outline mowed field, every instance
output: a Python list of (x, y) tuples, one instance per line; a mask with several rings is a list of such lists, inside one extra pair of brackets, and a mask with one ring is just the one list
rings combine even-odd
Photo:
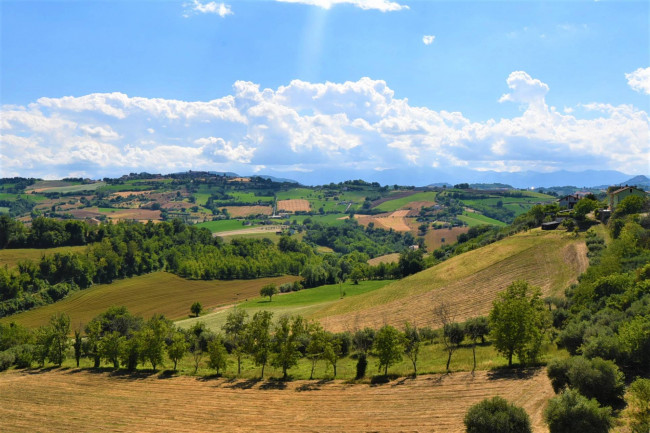
[(60, 247), (45, 249), (4, 249), (0, 250), (0, 266), (6, 266), (11, 267), (16, 266), (19, 261), (26, 260), (39, 261), (43, 256), (58, 253), (76, 252), (74, 253), (83, 252), (88, 246), (69, 246), (67, 247)]
[(401, 326), (406, 321), (422, 326), (441, 326), (434, 321), (433, 309), (443, 301), (449, 303), (456, 320), (461, 321), (471, 317), (487, 315), (497, 294), (514, 281), (523, 280), (540, 287), (544, 296), (560, 294), (587, 268), (586, 247), (584, 241), (564, 232), (543, 232), (538, 228), (455, 257), (429, 269), (393, 283), (369, 293), (341, 300), (335, 307), (322, 309), (315, 316), (328, 329), (336, 331), (348, 329), (350, 325), (380, 327), (386, 323)]
[(421, 431), (443, 433), (459, 433), (464, 431), (463, 418), (469, 407), (485, 398), (499, 395), (524, 408), (531, 418), (534, 433), (548, 432), (542, 421), (542, 413), (548, 399), (555, 395), (544, 370), (484, 371), (420, 376), (416, 379), (403, 378), (379, 385), (365, 384), (348, 384), (341, 381), (294, 381), (288, 382), (177, 377), (141, 374), (134, 376), (73, 369), (58, 369), (49, 371), (10, 371), (0, 375), (0, 417), (3, 432), (106, 431), (137, 431), (142, 432), (165, 431), (192, 432), (215, 431), (274, 431), (281, 432), (326, 431)]
[(303, 211), (308, 212), (310, 209), (310, 201), (303, 199), (290, 199), (286, 200), (277, 200), (277, 211), (286, 211), (290, 212)]
[(191, 304), (198, 300), (207, 309), (242, 301), (259, 296), (261, 287), (272, 282), (278, 284), (295, 281), (298, 277), (288, 276), (250, 280), (210, 281), (185, 280), (175, 275), (163, 272), (156, 272), (149, 274), (117, 281), (111, 284), (98, 285), (86, 290), (76, 292), (59, 302), (0, 319), (0, 323), (16, 322), (26, 326), (33, 327), (47, 324), (52, 314), (64, 312), (70, 316), (73, 329), (80, 323), (88, 323), (91, 319), (111, 306), (125, 306), (133, 313), (148, 318), (157, 313), (163, 313), (167, 318), (174, 319), (188, 317)]

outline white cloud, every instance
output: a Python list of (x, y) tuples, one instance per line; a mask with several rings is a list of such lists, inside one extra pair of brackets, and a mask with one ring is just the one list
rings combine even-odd
[(435, 38), (435, 36), (433, 35), (424, 35), (422, 39), (422, 40), (425, 45), (430, 45), (434, 42)]
[(634, 90), (638, 92), (650, 95), (650, 67), (646, 68), (639, 68), (633, 72), (625, 74), (629, 86)]
[(118, 175), (132, 171), (169, 172), (187, 169), (250, 172), (261, 169), (278, 172), (321, 172), (325, 170), (362, 170), (440, 167), (463, 167), (468, 169), (508, 171), (525, 170), (547, 171), (554, 170), (612, 169), (628, 172), (646, 172), (650, 131), (648, 113), (632, 106), (601, 103), (581, 104), (559, 111), (545, 103), (550, 86), (522, 71), (514, 71), (506, 80), (509, 91), (500, 98), (501, 102), (513, 102), (520, 105), (522, 112), (511, 118), (474, 122), (458, 112), (437, 111), (410, 105), (408, 100), (397, 98), (386, 82), (368, 78), (342, 83), (313, 83), (297, 80), (276, 89), (262, 89), (258, 84), (241, 81), (234, 83), (232, 94), (215, 100), (192, 102), (134, 97), (119, 93), (85, 95), (80, 97), (42, 98), (26, 107), (3, 106), (0, 112), (0, 165), (23, 176), (67, 175), (74, 172), (91, 173), (95, 176)]
[(377, 10), (383, 12), (389, 12), (409, 9), (409, 6), (388, 0), (275, 0), (279, 2), (305, 4), (320, 7), (324, 9), (329, 9), (333, 6), (339, 4), (349, 4), (364, 10)]
[(233, 13), (231, 9), (231, 6), (224, 3), (220, 3), (212, 1), (208, 2), (203, 2), (199, 0), (194, 0), (191, 2), (184, 4), (185, 10), (184, 17), (189, 17), (195, 14), (214, 14), (218, 15), (223, 18), (228, 15), (232, 15)]

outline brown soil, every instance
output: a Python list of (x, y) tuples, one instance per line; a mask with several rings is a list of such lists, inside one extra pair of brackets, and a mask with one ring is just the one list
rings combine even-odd
[(542, 420), (542, 411), (553, 392), (544, 370), (495, 372), (459, 373), (421, 376), (416, 379), (401, 378), (382, 385), (346, 384), (340, 381), (297, 381), (287, 382), (170, 377), (142, 373), (136, 376), (71, 369), (46, 371), (11, 371), (0, 375), (0, 416), (3, 432), (107, 431), (118, 432), (132, 431), (145, 432), (171, 431), (180, 432), (233, 431), (321, 432), (414, 431), (445, 433), (460, 433), (464, 431), (463, 418), (468, 407), (486, 398), (499, 395), (524, 408), (530, 416), (535, 432), (547, 432)]

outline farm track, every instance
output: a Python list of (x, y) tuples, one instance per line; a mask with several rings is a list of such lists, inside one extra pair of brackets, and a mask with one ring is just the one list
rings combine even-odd
[(132, 376), (72, 369), (40, 372), (11, 371), (0, 375), (0, 421), (3, 432), (104, 431), (122, 432), (129, 431), (149, 432), (156, 431), (197, 432), (206, 431), (270, 431), (287, 432), (320, 431), (420, 431), (443, 433), (459, 433), (464, 431), (463, 418), (467, 408), (485, 398), (499, 395), (524, 408), (530, 416), (535, 432), (548, 432), (542, 421), (542, 410), (553, 392), (544, 370), (495, 372), (460, 373), (421, 376), (416, 379), (401, 378), (383, 385), (347, 384), (341, 381), (313, 381), (271, 382), (183, 377), (163, 378), (148, 375)]
[[(457, 322), (473, 317), (487, 315), (497, 294), (514, 281), (525, 280), (541, 289), (543, 296), (554, 294), (576, 280), (577, 276), (587, 268), (586, 249), (584, 243), (576, 241), (561, 245), (556, 242), (542, 243), (533, 243), (514, 253), (492, 259), (488, 256), (493, 251), (488, 247), (468, 253), (475, 261), (485, 260), (478, 270), (450, 281), (444, 281), (457, 268), (455, 263), (443, 263), (439, 269), (435, 267), (383, 288), (367, 296), (377, 296), (383, 291), (394, 299), (386, 298), (378, 304), (372, 302), (366, 306), (359, 297), (356, 307), (340, 314), (335, 311), (324, 311), (318, 317), (325, 328), (334, 331), (350, 330), (350, 325), (380, 327), (387, 323), (401, 326), (407, 321), (417, 325), (439, 327), (434, 318), (433, 309), (443, 301), (449, 304)], [(406, 294), (400, 295), (402, 285)]]

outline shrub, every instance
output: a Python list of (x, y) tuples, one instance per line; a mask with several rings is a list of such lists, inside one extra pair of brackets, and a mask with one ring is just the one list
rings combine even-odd
[(11, 350), (15, 357), (15, 365), (19, 368), (30, 368), (34, 359), (34, 346), (31, 344), (22, 344), (20, 345), (14, 346)]
[(512, 404), (500, 397), (494, 397), (491, 399), (486, 399), (470, 407), (465, 416), (464, 421), (467, 433), (528, 433), (532, 432), (529, 417), (523, 408), (518, 407)]
[(574, 390), (565, 390), (562, 394), (556, 397), (552, 398), (544, 412), (544, 417), (545, 421), (549, 427), (550, 433), (576, 433), (580, 432), (599, 433), (607, 433), (612, 425), (611, 412), (611, 408), (607, 407), (601, 407), (595, 399), (588, 399)]
[(621, 401), (624, 390), (623, 374), (613, 362), (597, 358), (590, 360), (583, 357), (575, 357), (565, 360), (555, 360), (548, 365), (547, 372), (556, 393), (567, 387), (578, 391), (587, 398), (594, 398), (602, 404), (615, 404)]
[(650, 379), (643, 379), (639, 378), (630, 385), (628, 400), (628, 408), (630, 419), (630, 427), (633, 433), (646, 433), (650, 431)]
[(6, 351), (0, 352), (0, 371), (4, 371), (10, 367), (14, 364), (15, 358), (12, 352), (8, 350)]

